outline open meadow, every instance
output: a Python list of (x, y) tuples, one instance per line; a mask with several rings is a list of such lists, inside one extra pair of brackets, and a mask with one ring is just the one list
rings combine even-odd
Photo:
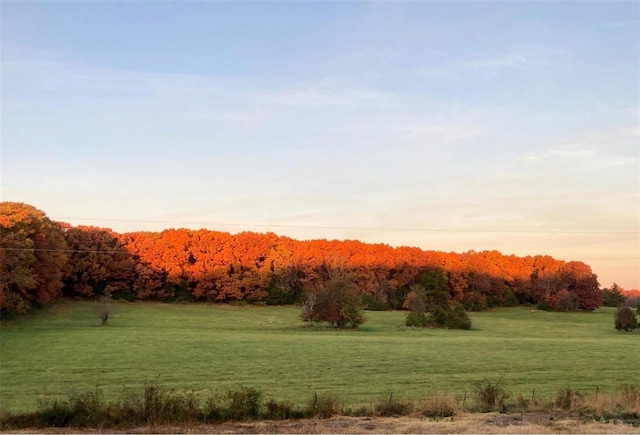
[(18, 412), (36, 409), (38, 401), (66, 397), (68, 392), (100, 389), (106, 398), (119, 397), (128, 391), (140, 392), (145, 384), (158, 384), (172, 389), (193, 391), (204, 398), (212, 392), (242, 386), (255, 387), (269, 397), (296, 403), (308, 400), (313, 392), (331, 392), (348, 404), (367, 404), (386, 396), (418, 398), (440, 393), (464, 395), (473, 391), (473, 383), (482, 379), (501, 380), (511, 393), (548, 398), (561, 389), (567, 387), (591, 393), (595, 391), (614, 392), (624, 384), (637, 383), (640, 363), (640, 335), (621, 333), (613, 329), (613, 309), (601, 308), (592, 313), (562, 313), (544, 312), (521, 307), (471, 313), (474, 328), (470, 331), (405, 328), (403, 312), (367, 312), (368, 320), (359, 330), (340, 330), (302, 327), (299, 307), (286, 307), (144, 303), (117, 303), (107, 326), (100, 326), (96, 303), (60, 301), (46, 309), (3, 324), (0, 335), (0, 412)]

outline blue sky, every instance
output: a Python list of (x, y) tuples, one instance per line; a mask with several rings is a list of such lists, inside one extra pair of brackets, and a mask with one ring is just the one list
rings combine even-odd
[(1, 199), (27, 202), (58, 218), (77, 224), (96, 224), (122, 231), (185, 226), (231, 231), (271, 231), (299, 238), (345, 238), (450, 251), (494, 249), (519, 255), (545, 254), (589, 263), (605, 287), (614, 281), (626, 288), (640, 288), (640, 181), (639, 177), (640, 57), (640, 5), (636, 2), (405, 2), (3, 1), (1, 5), (2, 83)]

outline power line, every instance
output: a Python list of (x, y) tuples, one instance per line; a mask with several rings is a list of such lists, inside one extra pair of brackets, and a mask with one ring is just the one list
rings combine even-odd
[(21, 251), (44, 252), (53, 252), (76, 253), (96, 253), (119, 254), (134, 254), (125, 249), (121, 250), (91, 250), (69, 249), (56, 249), (34, 248), (18, 248), (6, 247), (0, 246), (0, 249), (3, 249), (7, 251)]
[(51, 217), (51, 219), (62, 220), (75, 220), (117, 222), (173, 224), (189, 225), (225, 226), (236, 227), (284, 228), (309, 229), (349, 230), (372, 231), (394, 231), (417, 232), (468, 233), (527, 233), (550, 234), (640, 234), (640, 231), (612, 231), (590, 230), (581, 231), (553, 230), (490, 230), (468, 229), (440, 228), (393, 227), (371, 227), (337, 226), (299, 225), (236, 223), (196, 221), (145, 220), (141, 219), (92, 218), (74, 217)]

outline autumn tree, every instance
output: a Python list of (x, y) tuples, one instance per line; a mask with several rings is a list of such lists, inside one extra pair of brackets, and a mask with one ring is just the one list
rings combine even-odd
[[(159, 232), (142, 232), (119, 234), (104, 228), (66, 226), (62, 229), (33, 207), (17, 203), (3, 203), (0, 255), (2, 278), (0, 282), (0, 306), (4, 312), (22, 312), (34, 303), (41, 303), (60, 294), (60, 274), (63, 269), (64, 295), (91, 297), (107, 294), (126, 298), (225, 302), (239, 300), (284, 304), (302, 301), (302, 289), (313, 289), (316, 295), (314, 311), (322, 307), (322, 294), (333, 286), (335, 270), (350, 276), (344, 293), (365, 297), (369, 309), (401, 308), (413, 284), (419, 284), (425, 289), (427, 310), (433, 319), (444, 318), (456, 301), (471, 310), (522, 303), (539, 304), (541, 308), (559, 310), (593, 310), (602, 304), (603, 295), (619, 299), (621, 294), (600, 292), (596, 275), (582, 262), (565, 262), (548, 256), (518, 257), (494, 251), (455, 253), (428, 251), (413, 247), (392, 247), (380, 244), (374, 245), (352, 240), (315, 240), (299, 241), (272, 233), (262, 234), (247, 232), (236, 234), (206, 230), (170, 229)], [(629, 304), (639, 297), (628, 292)]]
[(24, 313), (35, 304), (43, 304), (59, 296), (62, 285), (62, 269), (67, 260), (67, 248), (61, 226), (47, 217), (44, 212), (24, 203), (10, 202), (1, 202), (0, 207), (0, 311), (10, 313)]
[(103, 295), (108, 295), (130, 299), (136, 298), (133, 292), (136, 265), (133, 257), (120, 242), (117, 234), (108, 229), (86, 226), (66, 228), (65, 239), (70, 251), (68, 261), (64, 268), (64, 294), (89, 297)]
[(601, 306), (603, 301), (597, 277), (592, 271), (590, 267), (582, 262), (573, 261), (567, 263), (562, 266), (559, 273), (562, 289), (568, 293), (568, 297), (572, 298), (573, 307), (580, 310), (591, 311)]
[(342, 270), (335, 270), (331, 272), (331, 276), (315, 294), (315, 300), (311, 320), (318, 322), (326, 322), (331, 324), (337, 328), (356, 328), (366, 321), (361, 295), (349, 273)]

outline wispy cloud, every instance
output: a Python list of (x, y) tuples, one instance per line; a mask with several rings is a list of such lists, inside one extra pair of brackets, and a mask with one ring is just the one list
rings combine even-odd
[(594, 171), (616, 166), (638, 165), (640, 158), (638, 147), (640, 133), (637, 127), (625, 127), (608, 130), (594, 131), (571, 138), (562, 139), (549, 144), (537, 153), (524, 156), (524, 161), (542, 163), (547, 168), (560, 172), (583, 171)]
[(467, 61), (441, 65), (425, 69), (421, 71), (421, 75), (426, 76), (432, 76), (469, 71), (498, 70), (502, 69), (525, 70), (532, 66), (533, 62), (525, 56), (512, 54), (499, 57), (483, 58)]

